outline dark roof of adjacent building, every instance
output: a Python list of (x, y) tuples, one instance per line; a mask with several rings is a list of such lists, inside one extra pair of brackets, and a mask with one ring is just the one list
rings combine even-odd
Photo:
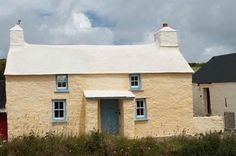
[(193, 75), (193, 80), (192, 78), (193, 83), (213, 83), (232, 82), (236, 82), (236, 53), (232, 53), (234, 54), (231, 54), (216, 56), (209, 60), (205, 66), (204, 66), (195, 73)]
[(0, 79), (0, 109), (6, 108), (5, 107), (6, 101), (6, 97), (5, 84), (5, 80), (4, 79)]

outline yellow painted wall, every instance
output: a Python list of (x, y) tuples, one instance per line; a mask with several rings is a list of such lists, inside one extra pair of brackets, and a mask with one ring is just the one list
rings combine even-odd
[(126, 138), (127, 137), (133, 138), (135, 135), (135, 121), (134, 123), (135, 118), (134, 113), (135, 115), (135, 109), (134, 109), (135, 107), (134, 102), (136, 101), (128, 99), (130, 100), (123, 100), (123, 134)]
[[(79, 134), (80, 124), (80, 117), (82, 110), (83, 93), (78, 86), (82, 83), (80, 79), (75, 76), (69, 76), (69, 82), (74, 86), (70, 85), (70, 93), (55, 93), (55, 76), (6, 76), (6, 82), (7, 102), (6, 107), (8, 118), (8, 133), (10, 138), (18, 135), (27, 134), (32, 131), (36, 132), (38, 134), (45, 134), (46, 132), (53, 131), (60, 133), (75, 134)], [(51, 99), (67, 99), (67, 123), (56, 124), (52, 124), (52, 106)]]
[(98, 118), (99, 120), (99, 114), (98, 101), (95, 99), (87, 99), (85, 105), (85, 133), (89, 133), (89, 132), (94, 130), (95, 131), (99, 130), (99, 123)]
[[(95, 75), (69, 75), (69, 93), (55, 93), (55, 75), (33, 76), (6, 76), (7, 102), (8, 124), (9, 136), (10, 138), (16, 136), (29, 133), (30, 131), (34, 131), (39, 134), (44, 134), (50, 131), (62, 132), (68, 134), (77, 134), (87, 132), (93, 128), (99, 129), (99, 107), (98, 100), (88, 100), (83, 97), (83, 90), (129, 90), (129, 74), (99, 74)], [(122, 100), (121, 108), (123, 108), (120, 115), (124, 114), (124, 119), (122, 119), (121, 128), (123, 127), (122, 133), (126, 136), (137, 136), (141, 137), (148, 136), (162, 136), (178, 134), (184, 130), (191, 133), (193, 119), (192, 106), (192, 91), (191, 74), (141, 74), (142, 84), (142, 91), (135, 91), (134, 94), (139, 98), (146, 98), (148, 112), (148, 121), (143, 122), (139, 121), (134, 121), (135, 108), (135, 104), (133, 100)], [(67, 123), (57, 124), (52, 124), (51, 121), (52, 116), (51, 107), (52, 107), (51, 100), (53, 99), (67, 99)], [(93, 121), (87, 120), (93, 116)]]
[(148, 121), (135, 121), (135, 135), (138, 136), (144, 137), (148, 135), (151, 136), (165, 136), (179, 134), (186, 130), (187, 134), (192, 132), (192, 117), (193, 119), (192, 99), (191, 74), (155, 74), (157, 75), (150, 74), (142, 75), (142, 80), (143, 92), (136, 92), (137, 98), (141, 98), (145, 97), (146, 99), (148, 113)]

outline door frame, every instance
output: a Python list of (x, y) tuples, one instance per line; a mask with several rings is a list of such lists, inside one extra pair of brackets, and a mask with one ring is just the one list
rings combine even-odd
[(211, 116), (212, 114), (211, 98), (210, 94), (210, 90), (207, 86), (206, 88), (203, 88), (203, 101), (204, 99), (205, 112), (206, 116)]

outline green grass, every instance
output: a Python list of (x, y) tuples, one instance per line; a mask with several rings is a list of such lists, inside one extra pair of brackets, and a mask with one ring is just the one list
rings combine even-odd
[(0, 80), (4, 79), (4, 77), (3, 77), (5, 69), (6, 61), (5, 59), (0, 59)]
[(149, 137), (140, 139), (129, 139), (121, 137), (116, 136), (112, 136), (96, 133), (98, 132), (93, 132), (89, 135), (79, 136), (78, 137), (66, 136), (58, 136), (50, 134), (44, 137), (40, 137), (36, 135), (32, 134), (28, 136), (24, 136), (16, 138), (5, 144), (0, 148), (0, 155), (23, 156), (72, 156), (76, 155), (91, 156), (91, 155), (98, 156), (104, 156), (108, 155), (121, 156), (129, 155), (134, 156), (149, 156), (156, 155), (165, 156), (172, 155), (176, 156), (181, 155), (190, 155), (197, 156), (212, 155), (216, 156), (227, 155), (236, 155), (236, 136), (233, 134), (219, 134), (215, 133), (197, 136), (193, 137), (187, 136), (179, 136), (167, 138), (153, 138)]
[(189, 64), (195, 73), (197, 71), (205, 65), (207, 63), (189, 63)]

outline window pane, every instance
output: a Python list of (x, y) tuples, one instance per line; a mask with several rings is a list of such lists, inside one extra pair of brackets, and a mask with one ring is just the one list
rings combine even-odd
[(135, 83), (133, 82), (131, 82), (131, 86), (135, 86)]
[(137, 102), (137, 108), (141, 107), (140, 106), (140, 102), (138, 100)]
[(62, 85), (62, 87), (66, 87), (66, 82), (63, 82)]
[(135, 80), (134, 76), (131, 76), (131, 79), (132, 81)]
[(140, 101), (140, 107), (144, 108), (143, 107), (143, 101)]
[(135, 80), (138, 80), (138, 76), (135, 76)]
[(60, 112), (60, 117), (63, 118), (64, 116), (64, 111), (62, 110), (58, 111)]
[(140, 109), (140, 115), (144, 115), (144, 110), (142, 109)]
[(58, 87), (62, 87), (62, 83), (60, 82), (58, 82)]
[(63, 106), (64, 102), (60, 102), (60, 107), (58, 108), (63, 109)]
[(54, 109), (58, 109), (59, 107), (58, 106), (58, 102), (54, 102)]
[(64, 82), (66, 81), (66, 75), (61, 75), (57, 76), (57, 81)]
[(141, 110), (137, 109), (137, 115), (140, 115), (140, 111)]
[(134, 86), (138, 86), (138, 82), (136, 80), (134, 83)]
[(56, 119), (57, 118), (59, 117), (59, 111), (56, 110), (54, 111), (55, 115), (54, 113)]

